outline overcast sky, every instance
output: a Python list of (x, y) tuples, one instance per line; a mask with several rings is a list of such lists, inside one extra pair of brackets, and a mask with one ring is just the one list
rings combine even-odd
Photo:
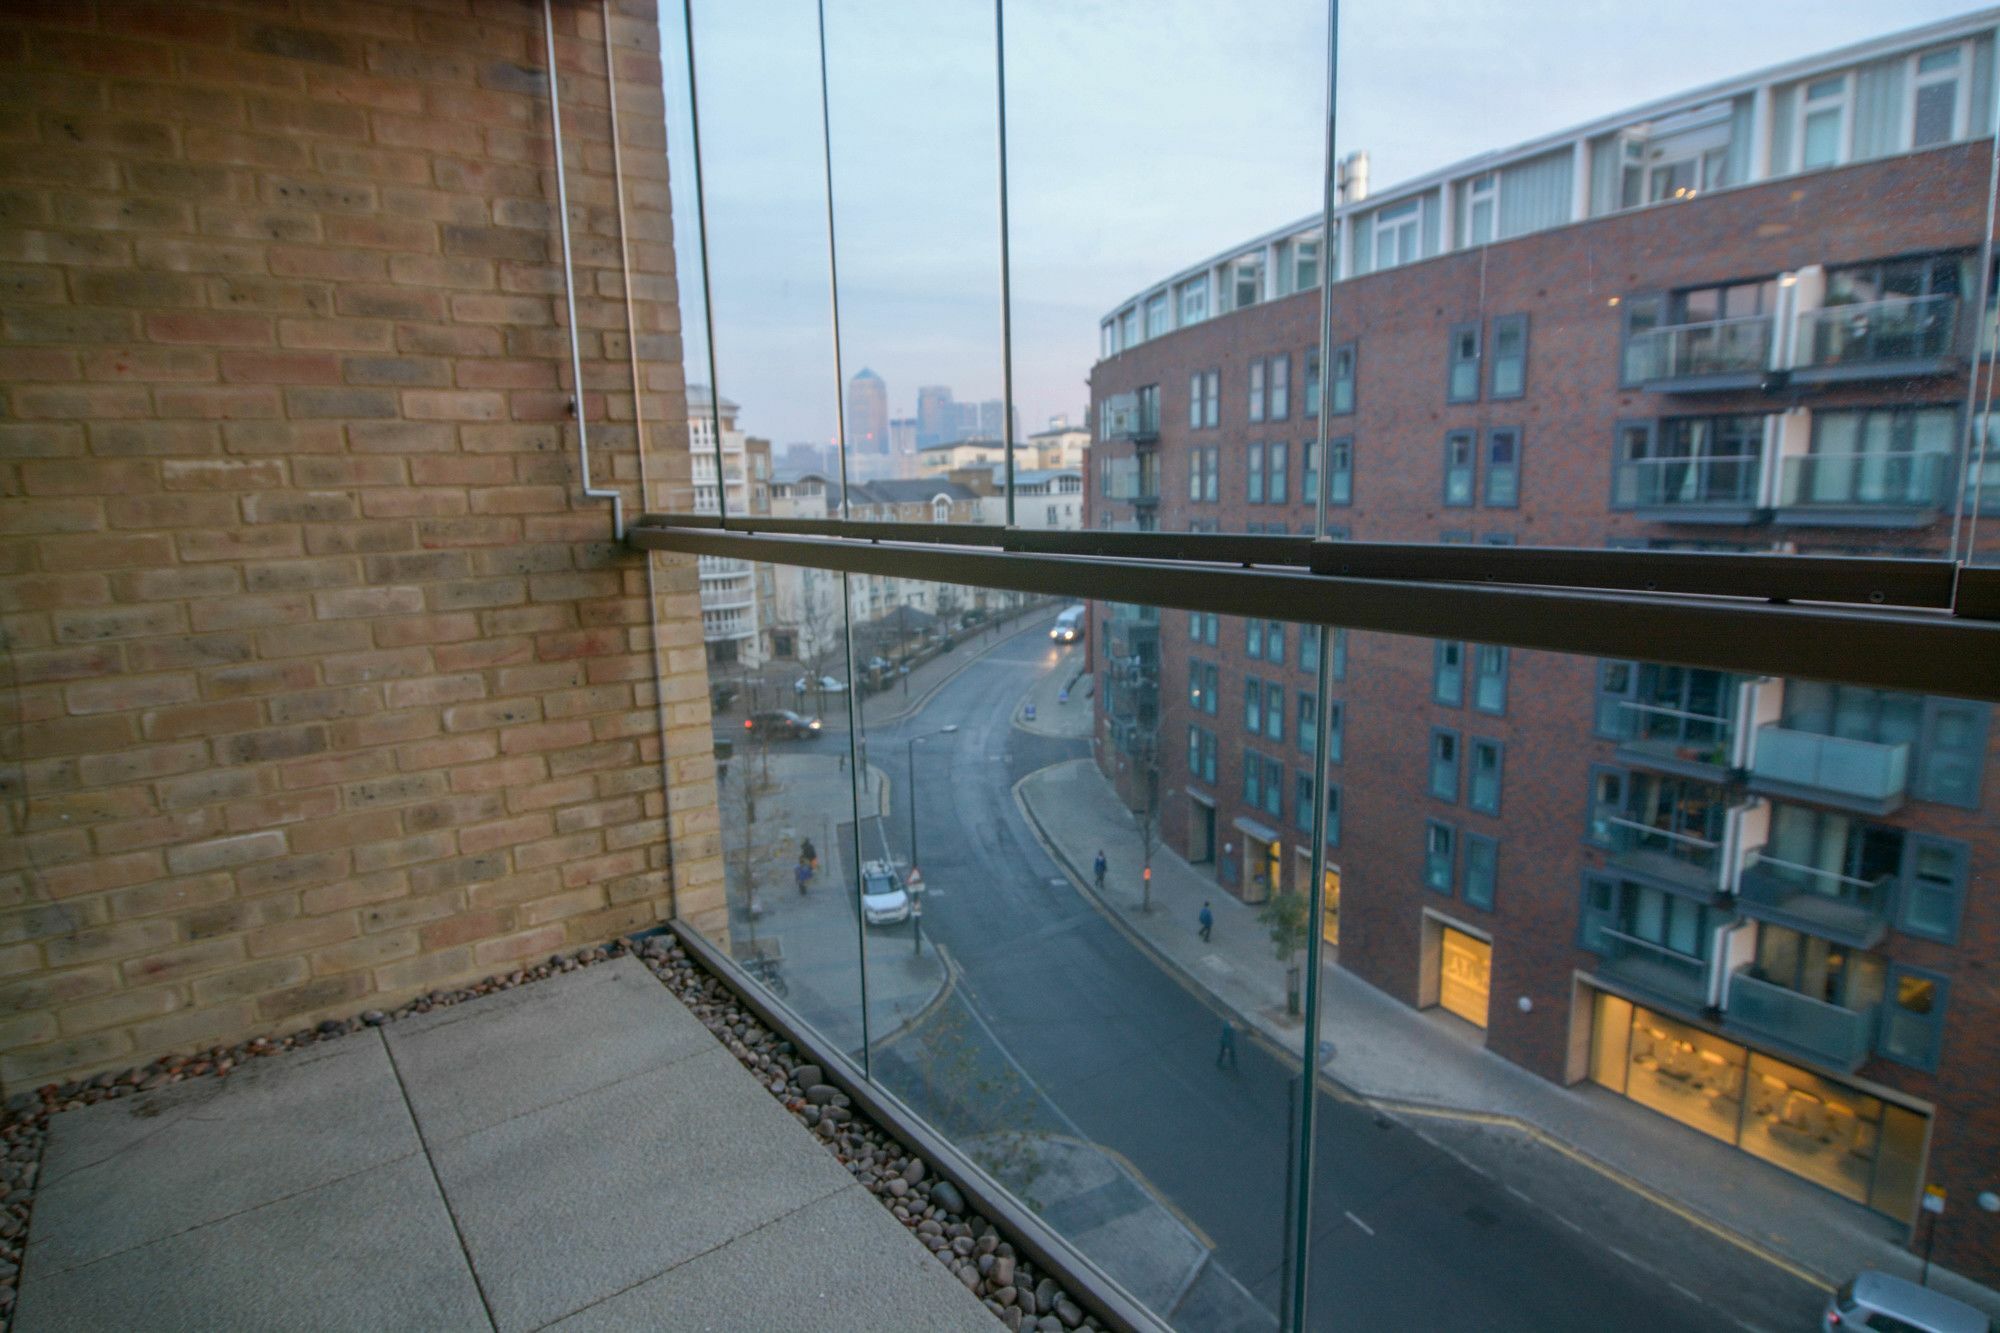
[[(1100, 317), (1149, 282), (1319, 208), (1323, 145), (1325, 5), (1304, 0), (1013, 0), (1006, 8), (1015, 395), (1026, 430), (1084, 407)], [(919, 385), (948, 384), (962, 401), (1001, 396), (993, 7), (970, 0), (828, 0), (828, 60), (844, 372), (870, 367), (887, 382), (892, 415), (912, 415)], [(1923, 0), (1701, 0), (1642, 5), (1626, 0), (1381, 0), (1349, 2), (1342, 13), (1337, 152), (1368, 149), (1376, 190), (1459, 160), (1718, 79), (1967, 11), (1965, 4)], [(816, 16), (811, 0), (695, 0), (695, 33), (717, 367), (722, 393), (742, 404), (742, 428), (779, 442), (833, 439), (835, 404)], [(679, 55), (678, 5), (665, 5), (669, 134), (690, 380), (705, 381), (685, 67)]]

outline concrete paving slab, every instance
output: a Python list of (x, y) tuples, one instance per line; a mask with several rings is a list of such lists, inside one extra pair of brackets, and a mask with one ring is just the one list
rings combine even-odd
[(850, 1175), (724, 1051), (716, 1048), (431, 1148), (438, 1173), (500, 1330), (530, 1330), (586, 1307), (852, 1184)]
[(553, 1325), (563, 1333), (618, 1333), (666, 1328), (686, 1331), (817, 1327), (878, 1330), (884, 1333), (962, 1330), (966, 1333), (987, 1333), (995, 1326), (991, 1313), (864, 1190), (852, 1184)]
[(32, 1249), (15, 1325), (19, 1333), (58, 1333), (112, 1329), (463, 1329), (488, 1327), (485, 1310), (426, 1161), (413, 1155), (79, 1268), (49, 1273)]
[(421, 1145), (379, 1034), (373, 1030), (287, 1055), (249, 1063), (227, 1079), (202, 1078), (54, 1117), (29, 1240), (29, 1260), (42, 1275), (57, 1273), (284, 1198), (418, 1152)]
[(636, 958), (627, 957), (402, 1020), (382, 1030), (425, 1139), (433, 1146), (713, 1047), (715, 1039)]

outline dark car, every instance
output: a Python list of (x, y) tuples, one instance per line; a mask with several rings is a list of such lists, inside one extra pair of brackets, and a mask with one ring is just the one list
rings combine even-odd
[(813, 739), (821, 735), (822, 723), (818, 717), (807, 717), (793, 711), (780, 709), (755, 712), (745, 719), (743, 726), (750, 735), (776, 739)]

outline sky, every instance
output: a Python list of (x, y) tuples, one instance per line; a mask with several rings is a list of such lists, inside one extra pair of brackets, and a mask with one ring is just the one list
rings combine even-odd
[[(1003, 382), (994, 7), (971, 0), (826, 0), (828, 153), (824, 155), (816, 10), (811, 0), (694, 0), (694, 35), (716, 378), (746, 431), (778, 442), (831, 442), (837, 426), (827, 167), (830, 156), (842, 373), (871, 368), (886, 381), (892, 416), (913, 415), (919, 385), (949, 384), (961, 401), (1000, 397)], [(1100, 318), (1147, 284), (1319, 208), (1324, 156), (1326, 5), (1308, 0), (1014, 0), (1006, 5), (1007, 154), (1014, 394), (1025, 430), (1085, 408)], [(1694, 0), (1641, 6), (1628, 0), (1381, 0), (1342, 5), (1335, 152), (1366, 148), (1376, 191), (1469, 157), (1736, 74), (1966, 12), (1966, 5), (1925, 0)], [(687, 61), (677, 5), (664, 6), (669, 154), (690, 381), (710, 380), (696, 221)]]

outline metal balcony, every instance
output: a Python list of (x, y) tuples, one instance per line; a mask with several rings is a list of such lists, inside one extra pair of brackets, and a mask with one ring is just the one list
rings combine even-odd
[(1719, 842), (1688, 833), (1667, 830), (1624, 817), (1610, 816), (1604, 821), (1612, 826), (1610, 865), (1680, 894), (1706, 901), (1715, 901), (1724, 889), (1722, 848)]
[(1825, 1002), (1756, 977), (1748, 970), (1736, 972), (1730, 979), (1724, 1026), (1827, 1067), (1850, 1073), (1866, 1062), (1873, 1048), (1876, 1009), (1855, 1011)]
[(1625, 734), (1618, 747), (1618, 757), (1633, 764), (1711, 782), (1726, 780), (1730, 773), (1735, 725), (1733, 719), (1652, 704), (1624, 701), (1618, 704)]
[(1699, 1011), (1707, 1005), (1707, 964), (1702, 960), (1678, 953), (1661, 945), (1605, 927), (1597, 932), (1605, 947), (1596, 970), (1600, 976), (1684, 1011)]
[(1826, 307), (1800, 315), (1797, 360), (1793, 381), (1808, 383), (1875, 378), (1905, 378), (1946, 373), (1955, 368), (1959, 301), (1955, 295), (1934, 295), (1922, 297), (1904, 297)]
[(1898, 879), (1892, 874), (1864, 880), (1819, 867), (1780, 860), (1760, 851), (1750, 854), (1740, 875), (1737, 894), (1742, 914), (1862, 949), (1876, 945), (1886, 932)]
[(1758, 730), (1749, 784), (1759, 791), (1880, 815), (1894, 812), (1904, 804), (1909, 754), (1907, 743), (1887, 744), (1790, 729), (1771, 723)]
[(1765, 518), (1760, 499), (1761, 459), (1755, 455), (1664, 457), (1619, 460), (1614, 469), (1613, 507), (1635, 511), (1639, 516), (1661, 522), (1743, 524)]
[(1915, 527), (1928, 525), (1945, 503), (1953, 456), (1949, 452), (1933, 450), (1866, 453), (1817, 453), (1784, 458), (1781, 463), (1779, 508), (1773, 514), (1775, 522), (1832, 526)]
[(1126, 393), (1114, 395), (1105, 400), (1104, 438), (1108, 441), (1117, 440), (1146, 444), (1156, 442), (1159, 434), (1159, 414), (1157, 394)]
[(1660, 327), (1633, 335), (1627, 350), (1636, 378), (1643, 387), (1662, 392), (1700, 392), (1759, 387), (1767, 378), (1773, 330), (1772, 317), (1767, 314)]

